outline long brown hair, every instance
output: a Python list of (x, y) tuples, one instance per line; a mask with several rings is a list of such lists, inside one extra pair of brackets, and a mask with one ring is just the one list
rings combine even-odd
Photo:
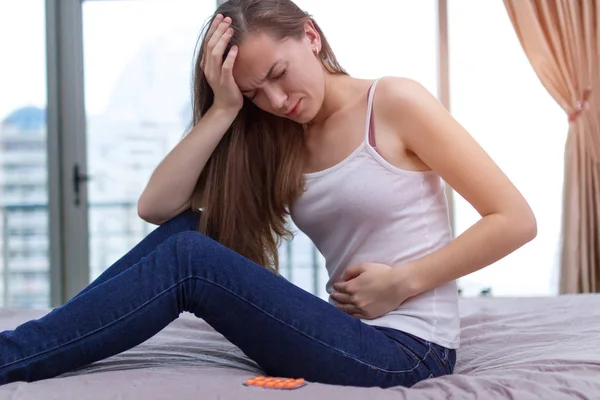
[[(278, 271), (278, 248), (282, 240), (292, 236), (287, 226), (288, 206), (302, 193), (304, 184), (303, 169), (306, 152), (303, 139), (304, 126), (291, 120), (275, 116), (260, 109), (245, 97), (243, 107), (209, 159), (198, 180), (192, 199), (192, 209), (201, 209), (200, 226), (201, 232), (249, 259), (265, 267)], [(204, 75), (200, 62), (207, 41), (206, 32), (217, 14), (231, 17), (234, 34), (229, 46), (239, 45), (249, 33), (259, 31), (267, 33), (277, 39), (300, 38), (304, 35), (304, 23), (310, 20), (321, 37), (322, 50), (319, 56), (324, 67), (330, 73), (346, 73), (339, 64), (323, 33), (311, 16), (299, 8), (291, 0), (230, 0), (219, 6), (204, 28), (199, 40), (200, 48), (196, 55), (193, 83), (193, 116), (191, 126), (196, 125), (213, 103), (214, 94)]]

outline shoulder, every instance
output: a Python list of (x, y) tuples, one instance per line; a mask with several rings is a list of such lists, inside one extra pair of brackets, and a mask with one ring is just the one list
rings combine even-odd
[(413, 95), (421, 95), (426, 94), (430, 95), (429, 91), (420, 83), (418, 81), (405, 77), (385, 76), (380, 78), (377, 84), (377, 91), (379, 96), (384, 97), (393, 98), (399, 100), (411, 100)]
[(375, 93), (375, 99), (377, 108), (380, 114), (388, 114), (391, 116), (400, 117), (414, 115), (414, 112), (430, 111), (443, 107), (434, 95), (418, 81), (407, 78), (386, 76), (380, 79), (377, 85)]
[(407, 78), (386, 76), (380, 79), (377, 84), (374, 96), (374, 107), (377, 117), (381, 119), (389, 126), (395, 126), (403, 129), (398, 129), (398, 133), (406, 144), (413, 142), (418, 135), (421, 140), (430, 133), (439, 133), (440, 131), (434, 128), (440, 128), (452, 118), (446, 109), (430, 91), (417, 81)]

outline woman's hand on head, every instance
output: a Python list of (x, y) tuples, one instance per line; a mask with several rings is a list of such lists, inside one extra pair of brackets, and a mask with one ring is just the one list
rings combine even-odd
[(213, 106), (219, 109), (237, 114), (243, 105), (243, 96), (238, 86), (233, 77), (232, 71), (238, 52), (237, 46), (232, 46), (223, 62), (223, 57), (234, 33), (231, 27), (231, 17), (224, 18), (218, 14), (211, 25), (207, 34), (208, 41), (202, 57), (201, 64), (206, 78), (214, 93), (214, 99)]

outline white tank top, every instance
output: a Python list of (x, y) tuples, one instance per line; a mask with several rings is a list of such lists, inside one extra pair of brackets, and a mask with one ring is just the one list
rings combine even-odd
[[(340, 281), (346, 267), (365, 262), (380, 263), (395, 266), (420, 258), (443, 247), (452, 240), (452, 235), (444, 183), (434, 171), (419, 172), (400, 169), (390, 164), (377, 152), (374, 141), (372, 111), (373, 98), (377, 80), (369, 91), (364, 141), (351, 154), (338, 164), (318, 172), (305, 174), (306, 184), (305, 191), (290, 207), (291, 216), (296, 226), (310, 238), (325, 259), (329, 277), (326, 287), (327, 292), (331, 294), (333, 282)], [(460, 327), (457, 286), (455, 280), (409, 299), (397, 309), (376, 319), (362, 321), (368, 324), (400, 330), (449, 348), (459, 348)], [(335, 303), (330, 296), (329, 303)]]

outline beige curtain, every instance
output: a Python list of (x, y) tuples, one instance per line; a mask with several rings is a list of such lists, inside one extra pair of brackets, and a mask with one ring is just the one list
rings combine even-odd
[[(565, 168), (560, 293), (587, 293), (600, 291), (600, 65), (600, 9), (596, 0), (503, 0), (524, 51), (543, 85), (565, 111), (570, 123), (565, 152)], [(543, 141), (541, 141), (539, 150), (543, 152)]]

